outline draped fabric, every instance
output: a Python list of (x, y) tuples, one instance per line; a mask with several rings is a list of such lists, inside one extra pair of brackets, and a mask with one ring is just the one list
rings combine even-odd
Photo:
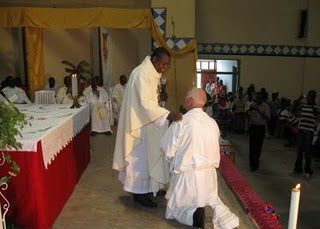
[(26, 56), (27, 62), (28, 80), (31, 99), (33, 99), (35, 91), (42, 89), (45, 85), (44, 60), (43, 49), (44, 45), (43, 44), (43, 28), (25, 27), (26, 34), (25, 32), (26, 42)]
[(151, 13), (149, 9), (123, 9), (99, 7), (89, 8), (47, 8), (25, 7), (0, 7), (0, 27), (24, 27), (29, 26), (29, 27), (52, 28), (85, 28), (100, 27), (124, 29), (127, 28), (146, 28), (151, 17)]
[(0, 27), (27, 27), (26, 33), (27, 39), (27, 45), (28, 71), (31, 95), (35, 90), (44, 86), (43, 82), (45, 77), (44, 72), (43, 47), (43, 28), (82, 28), (103, 27), (117, 29), (128, 29), (149, 28), (153, 39), (160, 45), (164, 47), (174, 56), (180, 56), (188, 54), (192, 52), (196, 62), (196, 42), (193, 38), (185, 48), (178, 50), (170, 49), (160, 32), (154, 20), (150, 9), (124, 9), (99, 7), (89, 8), (45, 8), (23, 7), (0, 7)]

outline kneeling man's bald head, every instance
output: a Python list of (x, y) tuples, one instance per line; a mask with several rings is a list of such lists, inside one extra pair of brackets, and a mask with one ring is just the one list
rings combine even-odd
[(188, 110), (195, 108), (203, 108), (206, 102), (206, 94), (204, 90), (200, 88), (193, 88), (189, 90), (188, 90), (185, 97), (185, 105)]

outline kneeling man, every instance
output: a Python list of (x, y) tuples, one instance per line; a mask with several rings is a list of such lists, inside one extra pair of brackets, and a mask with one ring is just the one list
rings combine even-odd
[(203, 89), (193, 88), (187, 92), (185, 99), (185, 105), (188, 111), (183, 117), (182, 121), (174, 123), (171, 125), (164, 135), (161, 142), (161, 147), (170, 163), (170, 170), (171, 176), (170, 185), (166, 197), (168, 200), (165, 217), (168, 219), (175, 219), (181, 223), (191, 226), (202, 228), (220, 228), (231, 229), (239, 226), (239, 221), (238, 217), (231, 213), (229, 209), (223, 203), (218, 196), (217, 177), (216, 170), (219, 166), (220, 158), (219, 140), (220, 132), (217, 123), (203, 111), (203, 107), (206, 101), (206, 95)]

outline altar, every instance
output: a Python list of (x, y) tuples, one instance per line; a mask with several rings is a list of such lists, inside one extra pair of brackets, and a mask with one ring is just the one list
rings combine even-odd
[(72, 193), (74, 188), (90, 161), (90, 127), (89, 123), (90, 111), (89, 106), (85, 105), (77, 109), (69, 109), (70, 105), (63, 104), (51, 105), (46, 106), (42, 105), (29, 104), (16, 106), (23, 113), (30, 119), (30, 124), (24, 127), (18, 139), (22, 146), (21, 151), (10, 150), (6, 151), (11, 157), (19, 165), (21, 170), (17, 177), (10, 180), (8, 189), (4, 193), (10, 202), (10, 206), (7, 218), (15, 224), (28, 229), (49, 229), (59, 214), (68, 199)]

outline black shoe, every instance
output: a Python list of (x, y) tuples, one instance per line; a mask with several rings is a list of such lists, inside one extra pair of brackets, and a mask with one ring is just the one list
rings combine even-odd
[(212, 219), (213, 215), (213, 210), (211, 206), (207, 206), (205, 207), (201, 207), (196, 210), (193, 215), (193, 226), (196, 227), (204, 229), (212, 229), (213, 227), (213, 223)]
[(112, 135), (112, 132), (110, 131), (108, 131), (104, 133), (108, 136)]
[(295, 176), (301, 175), (302, 174), (302, 170), (298, 169), (294, 169), (293, 174)]
[(134, 201), (137, 202), (138, 202), (143, 206), (152, 208), (156, 208), (157, 206), (157, 204), (151, 200), (149, 196), (147, 195), (149, 194), (136, 194), (132, 195), (134, 196)]
[(166, 193), (166, 190), (159, 190), (156, 195), (157, 197), (161, 197), (161, 198), (165, 197)]
[(198, 208), (197, 208), (193, 215), (193, 225), (194, 227), (203, 228), (204, 226), (204, 208), (202, 207)]
[(98, 133), (94, 131), (92, 131), (91, 134), (91, 136), (96, 136)]
[(308, 171), (310, 172), (305, 172), (304, 176), (305, 180), (310, 180), (313, 174), (313, 171)]
[(260, 166), (253, 166), (255, 167), (251, 167), (250, 170), (252, 172), (257, 171), (259, 167)]

